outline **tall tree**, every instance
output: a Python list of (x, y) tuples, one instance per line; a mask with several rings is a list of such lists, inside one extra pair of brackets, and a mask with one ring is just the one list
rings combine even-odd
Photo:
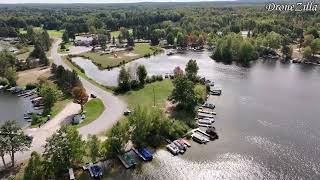
[(87, 142), (86, 143), (87, 147), (89, 150), (89, 156), (90, 156), (92, 161), (95, 162), (96, 162), (97, 159), (100, 155), (100, 146), (101, 142), (100, 141), (96, 135), (90, 135), (88, 138)]
[(185, 69), (186, 75), (187, 76), (189, 80), (194, 81), (197, 79), (197, 75), (199, 68), (197, 64), (196, 60), (191, 60), (193, 59), (189, 60), (187, 64)]
[(193, 111), (197, 103), (197, 99), (194, 90), (194, 86), (193, 82), (189, 80), (186, 76), (182, 75), (183, 76), (177, 76), (174, 80), (173, 82), (174, 88), (172, 92), (172, 98), (176, 100), (183, 108)]
[(98, 37), (98, 41), (102, 49), (105, 50), (106, 49), (107, 41), (107, 36), (104, 34), (99, 34)]
[(83, 112), (83, 108), (84, 104), (88, 101), (89, 96), (87, 94), (85, 89), (81, 86), (79, 87), (74, 87), (72, 90), (72, 94), (74, 99), (74, 103), (76, 103), (80, 105), (81, 107), (81, 113)]
[(108, 134), (108, 139), (105, 141), (104, 146), (105, 157), (108, 158), (116, 158), (117, 155), (122, 153), (123, 151), (124, 153), (124, 147), (127, 142), (128, 142), (129, 138), (129, 134), (128, 132), (129, 128), (127, 124), (128, 123), (121, 123), (117, 122), (112, 128), (109, 135)]
[(81, 136), (80, 136), (78, 131), (73, 127), (69, 126), (63, 126), (54, 134), (45, 141), (47, 142), (44, 147), (44, 151), (43, 155), (45, 162), (45, 168), (44, 173), (48, 176), (52, 175), (56, 177), (60, 177), (67, 172), (68, 168), (81, 162), (83, 157), (85, 153), (85, 147), (84, 149), (85, 142), (81, 140)]
[(30, 158), (27, 166), (24, 171), (24, 173), (23, 180), (40, 180), (44, 178), (44, 163), (42, 159), (41, 155), (34, 151), (34, 152), (31, 153), (31, 157)]
[(144, 65), (139, 65), (137, 69), (137, 73), (139, 80), (140, 84), (143, 85), (145, 84), (145, 80), (147, 76), (147, 71)]
[(6, 134), (5, 137), (7, 141), (8, 148), (10, 153), (12, 165), (13, 167), (15, 164), (15, 153), (25, 151), (29, 149), (31, 144), (31, 141), (27, 139), (18, 123), (16, 121), (8, 120), (10, 121), (6, 121), (0, 128), (0, 131), (5, 134)]
[(42, 98), (43, 96), (44, 105), (45, 107), (44, 114), (49, 114), (51, 110), (51, 109), (62, 93), (55, 84), (50, 81), (46, 81), (40, 86), (39, 91), (39, 93)]
[(126, 91), (130, 89), (130, 76), (129, 72), (124, 68), (126, 67), (122, 67), (120, 70), (120, 71), (118, 79), (118, 84), (119, 90), (124, 91)]

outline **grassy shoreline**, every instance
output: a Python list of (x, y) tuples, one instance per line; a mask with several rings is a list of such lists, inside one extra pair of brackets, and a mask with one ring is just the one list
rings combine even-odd
[(83, 53), (77, 56), (79, 56), (88, 59), (89, 59), (101, 70), (106, 69), (110, 69), (121, 66), (122, 65), (135, 60), (145, 57), (149, 57), (156, 54), (160, 53), (162, 50), (159, 46), (151, 46), (147, 43), (136, 43), (136, 44), (133, 50), (129, 51), (126, 50), (117, 52), (117, 57), (116, 57), (111, 54), (103, 54), (95, 52), (89, 52)]

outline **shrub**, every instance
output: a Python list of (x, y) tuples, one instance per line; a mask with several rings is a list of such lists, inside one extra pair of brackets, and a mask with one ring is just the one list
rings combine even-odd
[(39, 124), (43, 121), (42, 120), (37, 114), (33, 113), (32, 116), (32, 120), (31, 125), (34, 125)]
[(31, 90), (37, 88), (37, 84), (33, 83), (28, 83), (26, 86), (26, 90)]
[(159, 81), (163, 81), (163, 76), (162, 75), (158, 75), (157, 77), (156, 75), (156, 80)]

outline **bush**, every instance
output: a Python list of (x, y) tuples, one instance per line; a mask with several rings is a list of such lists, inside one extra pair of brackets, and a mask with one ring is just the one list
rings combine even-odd
[(145, 81), (147, 83), (151, 83), (152, 81), (153, 80), (149, 77), (147, 77)]
[(156, 75), (156, 80), (159, 81), (163, 81), (163, 76), (162, 75), (158, 75), (157, 77)]
[(8, 79), (1, 77), (0, 78), (0, 85), (5, 86), (9, 84), (9, 83)]
[(32, 116), (32, 120), (31, 125), (34, 125), (39, 124), (43, 121), (42, 120), (37, 114), (33, 113)]
[(135, 80), (133, 80), (129, 83), (131, 83), (131, 87), (132, 89), (136, 89), (139, 88), (140, 84), (139, 81)]
[(26, 86), (26, 90), (31, 90), (37, 88), (37, 84), (33, 83), (28, 83)]

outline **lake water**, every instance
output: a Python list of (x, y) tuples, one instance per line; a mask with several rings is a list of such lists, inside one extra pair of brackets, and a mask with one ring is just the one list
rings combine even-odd
[[(133, 170), (122, 170), (116, 173), (108, 174), (106, 178), (129, 179), (162, 179), (166, 180), (177, 179), (253, 179), (320, 179), (320, 70), (318, 66), (295, 64), (283, 64), (277, 61), (261, 60), (255, 62), (248, 68), (217, 63), (209, 58), (210, 52), (188, 53), (184, 55), (167, 56), (163, 54), (146, 59), (141, 59), (128, 64), (127, 66), (135, 66), (134, 64), (140, 63), (145, 65), (149, 74), (160, 74), (171, 73), (175, 66), (179, 66), (184, 69), (186, 62), (190, 59), (196, 59), (200, 68), (199, 74), (220, 84), (223, 89), (223, 94), (215, 99), (217, 116), (214, 125), (220, 138), (203, 146), (192, 142), (192, 147), (184, 154), (174, 157), (165, 150), (158, 150), (153, 161)], [(89, 60), (75, 60), (86, 72), (92, 78), (106, 85), (116, 85), (118, 69), (110, 71), (99, 71)]]
[(24, 127), (28, 125), (27, 121), (23, 118), (24, 113), (28, 111), (32, 111), (32, 106), (31, 102), (29, 98), (18, 97), (9, 93), (7, 93), (0, 91), (0, 125), (4, 123), (5, 121), (10, 120), (17, 120), (22, 127)]

